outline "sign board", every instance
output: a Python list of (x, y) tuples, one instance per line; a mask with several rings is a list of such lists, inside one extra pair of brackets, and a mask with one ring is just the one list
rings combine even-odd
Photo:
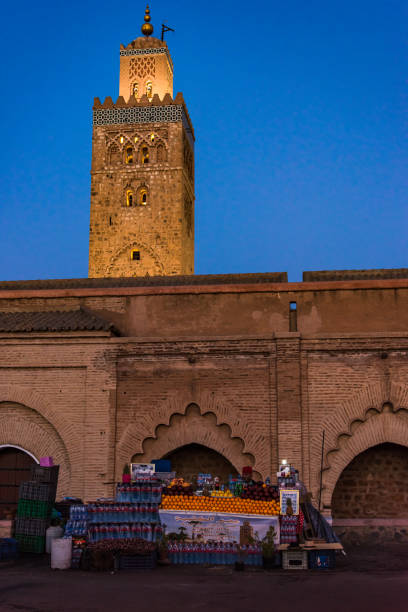
[(241, 536), (241, 529), (244, 528), (245, 532), (250, 531), (252, 536), (262, 539), (266, 534), (271, 525), (275, 531), (275, 543), (279, 545), (279, 517), (275, 516), (235, 514), (229, 513), (220, 513), (198, 512), (160, 510), (160, 519), (162, 524), (166, 526), (166, 533), (179, 533), (180, 526), (184, 528), (186, 534), (189, 539), (203, 541), (214, 540), (228, 542), (240, 542)]
[(149, 477), (153, 475), (155, 471), (155, 465), (153, 464), (131, 463), (131, 479), (134, 480), (141, 477)]
[(287, 515), (288, 506), (292, 506), (292, 515), (299, 515), (299, 490), (295, 489), (280, 489), (280, 511), (281, 515)]

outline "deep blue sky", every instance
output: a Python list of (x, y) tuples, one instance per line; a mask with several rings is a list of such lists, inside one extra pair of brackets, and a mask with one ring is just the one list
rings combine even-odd
[[(290, 280), (300, 280), (303, 270), (408, 266), (407, 170), (406, 127), (408, 65), (406, 28), (408, 9), (406, 0), (308, 0), (198, 3), (151, 1), (152, 18), (157, 36), (163, 19), (177, 31), (166, 35), (175, 66), (175, 92), (183, 91), (196, 132), (196, 273), (288, 271)], [(146, 3), (123, 0), (118, 4), (106, 0), (20, 2), (2, 3), (0, 47), (2, 60), (0, 178), (0, 280), (87, 277), (91, 141), (91, 110), (93, 97), (118, 96), (119, 44), (138, 38)]]

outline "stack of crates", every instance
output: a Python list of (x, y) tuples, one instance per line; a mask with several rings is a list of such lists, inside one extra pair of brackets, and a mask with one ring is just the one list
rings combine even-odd
[(45, 550), (45, 539), (46, 531), (50, 523), (51, 515), (55, 500), (58, 481), (59, 466), (46, 467), (34, 465), (31, 470), (31, 476), (32, 480), (21, 483), (19, 493), (19, 499), (15, 527), (15, 538), (18, 543), (20, 551), (25, 552), (43, 553)]

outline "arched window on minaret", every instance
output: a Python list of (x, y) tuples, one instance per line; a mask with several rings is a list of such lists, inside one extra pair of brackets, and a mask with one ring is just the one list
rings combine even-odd
[(153, 85), (151, 80), (148, 80), (146, 83), (146, 95), (149, 99), (149, 100), (153, 98)]
[(109, 150), (109, 154), (108, 156), (110, 165), (113, 165), (121, 162), (121, 153), (118, 146), (116, 144), (112, 144)]
[(126, 147), (125, 156), (125, 160), (126, 164), (133, 164), (133, 149), (131, 146), (127, 146), (129, 147)]
[(141, 149), (141, 163), (144, 164), (148, 164), (149, 162), (149, 150), (147, 146), (143, 146)]
[(136, 82), (134, 82), (132, 88), (132, 93), (135, 98), (138, 98), (139, 90), (139, 84)]
[(139, 205), (145, 206), (148, 202), (148, 193), (146, 188), (144, 187), (142, 187), (139, 192)]
[(134, 200), (134, 195), (132, 190), (131, 189), (127, 189), (126, 192), (126, 206), (131, 207), (133, 206)]

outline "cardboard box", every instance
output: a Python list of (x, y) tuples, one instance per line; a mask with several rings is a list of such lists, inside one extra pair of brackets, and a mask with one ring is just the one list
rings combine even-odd
[(12, 520), (0, 520), (0, 538), (8, 538), (12, 537), (14, 529), (14, 521)]

